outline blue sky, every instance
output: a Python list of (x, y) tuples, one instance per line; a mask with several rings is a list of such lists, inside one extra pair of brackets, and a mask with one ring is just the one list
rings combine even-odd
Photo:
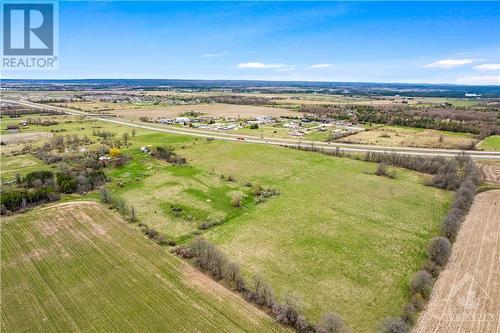
[(22, 78), (164, 78), (294, 80), (451, 83), (481, 84), (492, 83), (500, 84), (500, 3), (495, 2), (233, 2), (60, 2), (59, 7), (59, 71), (3, 73), (5, 77)]

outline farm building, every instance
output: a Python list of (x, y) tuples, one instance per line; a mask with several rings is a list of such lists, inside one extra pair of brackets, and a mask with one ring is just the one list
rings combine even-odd
[(19, 126), (17, 125), (11, 124), (13, 125), (7, 125), (7, 128), (6, 128), (9, 132), (14, 133), (20, 132), (19, 131)]

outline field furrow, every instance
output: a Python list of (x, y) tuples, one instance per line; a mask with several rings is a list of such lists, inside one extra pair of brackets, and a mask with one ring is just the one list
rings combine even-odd
[(421, 316), (415, 328), (413, 333), (442, 332), (498, 332), (500, 321), (500, 215), (500, 191), (489, 191), (478, 194), (454, 244), (451, 258), (445, 269), (440, 275), (435, 285), (429, 304)]

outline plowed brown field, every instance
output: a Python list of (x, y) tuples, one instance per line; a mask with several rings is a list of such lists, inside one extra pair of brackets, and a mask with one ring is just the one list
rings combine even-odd
[(469, 213), (464, 222), (454, 245), (451, 258), (445, 269), (440, 275), (434, 287), (430, 302), (422, 314), (413, 332), (417, 333), (428, 332), (454, 332), (476, 332), (487, 333), (500, 331), (500, 270), (500, 189), (481, 193), (477, 195)]
[(494, 183), (500, 185), (500, 163), (492, 162), (482, 162), (477, 164), (479, 168), (484, 181), (491, 183)]

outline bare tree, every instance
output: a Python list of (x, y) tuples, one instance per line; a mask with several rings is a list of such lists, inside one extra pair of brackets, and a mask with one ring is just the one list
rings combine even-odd
[(444, 237), (435, 237), (430, 240), (428, 251), (429, 250), (430, 259), (438, 265), (442, 267), (447, 263), (449, 256), (451, 252), (451, 244), (449, 240)]

